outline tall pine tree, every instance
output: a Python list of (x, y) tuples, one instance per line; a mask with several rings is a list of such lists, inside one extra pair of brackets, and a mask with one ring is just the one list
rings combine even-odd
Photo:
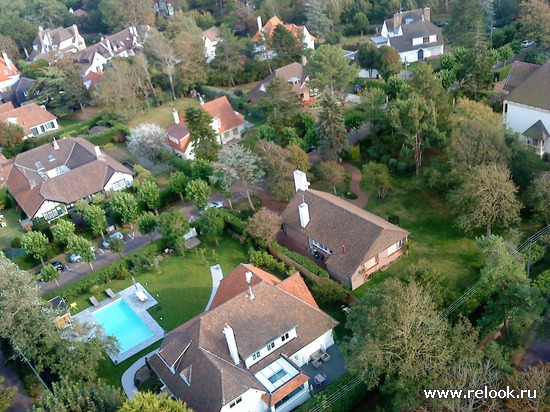
[(211, 125), (212, 121), (212, 116), (201, 107), (201, 108), (188, 107), (185, 111), (185, 117), (194, 149), (195, 157), (214, 161), (217, 157), (217, 153), (220, 148), (216, 134)]
[(343, 110), (341, 105), (334, 97), (331, 93), (325, 93), (321, 101), (322, 111), (319, 115), (317, 126), (317, 130), (319, 145), (319, 150), (322, 157), (328, 160), (338, 160), (342, 151), (348, 149), (348, 140), (344, 120)]

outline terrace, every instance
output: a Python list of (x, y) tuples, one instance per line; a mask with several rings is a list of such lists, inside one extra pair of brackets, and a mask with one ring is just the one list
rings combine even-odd
[[(322, 390), (328, 385), (345, 373), (345, 361), (342, 354), (336, 344), (325, 350), (330, 356), (330, 360), (327, 362), (322, 362), (319, 368), (314, 367), (311, 361), (301, 367), (302, 371), (308, 376), (311, 377), (310, 385), (313, 390), (313, 394), (316, 394)], [(322, 383), (317, 383), (314, 378), (319, 375), (326, 377)]]

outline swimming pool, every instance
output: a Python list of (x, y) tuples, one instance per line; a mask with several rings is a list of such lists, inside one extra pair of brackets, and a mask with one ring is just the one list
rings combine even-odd
[(93, 313), (93, 316), (96, 320), (104, 329), (107, 335), (116, 337), (121, 345), (120, 352), (121, 354), (134, 347), (153, 336), (153, 333), (130, 306), (122, 299), (120, 299)]

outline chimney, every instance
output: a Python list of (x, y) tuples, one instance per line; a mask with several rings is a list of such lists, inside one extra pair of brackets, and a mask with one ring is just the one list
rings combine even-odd
[(11, 71), (13, 66), (11, 61), (6, 52), (2, 52), (2, 56), (8, 69), (9, 70)]
[(302, 228), (306, 228), (310, 220), (309, 208), (307, 203), (303, 202), (299, 205), (299, 207), (298, 211), (299, 211), (300, 224)]
[(59, 150), (59, 147), (57, 142), (55, 138), (53, 138), (53, 149), (55, 150)]
[(344, 243), (342, 246), (342, 252), (345, 256), (346, 252), (346, 247)]
[(299, 170), (295, 170), (293, 174), (294, 176), (295, 190), (297, 191), (301, 190), (306, 192), (310, 184), (307, 180), (307, 175), (303, 172)]
[(180, 124), (180, 121), (178, 113), (176, 109), (175, 108), (172, 110), (174, 123), (177, 125)]
[(204, 105), (204, 101), (201, 95), (200, 94), (198, 95), (199, 101), (201, 106)]
[(94, 147), (95, 153), (97, 160), (101, 160), (99, 161), (105, 160), (105, 156), (101, 151), (98, 145)]
[(238, 351), (234, 333), (232, 328), (227, 324), (229, 323), (225, 323), (223, 331), (224, 336), (225, 335), (230, 355), (235, 365), (237, 365), (240, 363)]
[(423, 10), (423, 16), (424, 20), (430, 22), (431, 20), (431, 11), (430, 7), (425, 7)]
[(307, 56), (303, 55), (301, 57), (301, 62), (302, 66), (306, 66), (307, 64)]
[(399, 27), (402, 23), (402, 12), (397, 12), (399, 13), (395, 13), (393, 17), (394, 29), (394, 30)]
[(249, 291), (247, 295), (247, 296), (250, 300), (254, 300), (255, 298), (255, 296), (254, 296), (250, 285), (249, 287)]
[(248, 271), (245, 274), (246, 281), (249, 285), (251, 282), (252, 276), (253, 276), (252, 272)]
[(261, 32), (263, 27), (262, 23), (262, 19), (261, 16), (257, 16), (257, 20), (258, 30), (259, 31)]

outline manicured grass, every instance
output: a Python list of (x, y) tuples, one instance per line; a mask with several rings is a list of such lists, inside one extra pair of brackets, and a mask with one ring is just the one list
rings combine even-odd
[(127, 123), (129, 127), (135, 127), (142, 123), (154, 123), (164, 128), (173, 123), (173, 118), (172, 109), (177, 109), (179, 114), (187, 107), (190, 105), (195, 106), (199, 106), (199, 102), (198, 99), (185, 98), (181, 98), (171, 103), (170, 103), (147, 110), (139, 113)]
[(512, 63), (508, 65), (504, 66), (497, 70), (496, 69), (496, 74), (497, 72), (499, 76), (499, 80), (502, 81), (506, 80), (507, 77), (512, 67)]
[(392, 188), (384, 200), (378, 199), (374, 190), (369, 188), (364, 179), (361, 183), (362, 188), (369, 194), (369, 201), (365, 209), (387, 219), (389, 215), (396, 214), (400, 219), (400, 226), (412, 233), (410, 238), (411, 244), (410, 256), (401, 258), (383, 272), (377, 272), (371, 276), (371, 280), (353, 292), (358, 297), (362, 296), (367, 290), (391, 277), (403, 278), (411, 265), (423, 260), (440, 269), (448, 278), (449, 286), (463, 291), (478, 278), (481, 263), (479, 253), (473, 237), (466, 237), (459, 229), (454, 226), (455, 219), (449, 211), (444, 199), (441, 195), (415, 185), (411, 177), (392, 177)]
[(137, 160), (127, 149), (126, 143), (119, 143), (112, 146), (103, 149), (104, 152), (112, 157), (116, 160), (122, 163), (126, 161), (134, 164), (139, 163)]
[[(185, 257), (171, 255), (167, 257), (160, 263), (161, 273), (149, 271), (134, 275), (136, 281), (140, 283), (157, 299), (158, 303), (148, 311), (164, 330), (168, 332), (204, 311), (212, 290), (212, 283), (210, 266), (220, 263), (224, 274), (228, 274), (240, 263), (246, 261), (246, 251), (244, 247), (229, 237), (224, 237), (218, 246), (204, 241), (198, 248), (204, 248), (208, 266), (196, 251), (188, 251)], [(103, 361), (99, 370), (99, 375), (102, 381), (117, 386), (121, 386), (120, 379), (125, 370), (140, 357), (159, 347), (160, 341), (120, 364), (116, 365), (109, 359)], [(108, 299), (103, 290), (110, 287), (115, 293), (132, 285), (132, 279), (115, 280), (107, 284), (99, 286), (97, 296), (99, 300)], [(93, 294), (89, 293), (74, 300), (77, 305), (79, 311), (91, 306), (88, 299)], [(216, 257), (212, 257), (215, 249)]]
[(0, 227), (0, 249), (5, 249), (10, 248), (10, 244), (12, 239), (18, 236), (22, 236), (24, 233), (20, 224), (19, 221), (20, 214), (13, 208), (0, 210), (0, 214), (4, 215), (4, 220), (7, 225), (6, 227)]

